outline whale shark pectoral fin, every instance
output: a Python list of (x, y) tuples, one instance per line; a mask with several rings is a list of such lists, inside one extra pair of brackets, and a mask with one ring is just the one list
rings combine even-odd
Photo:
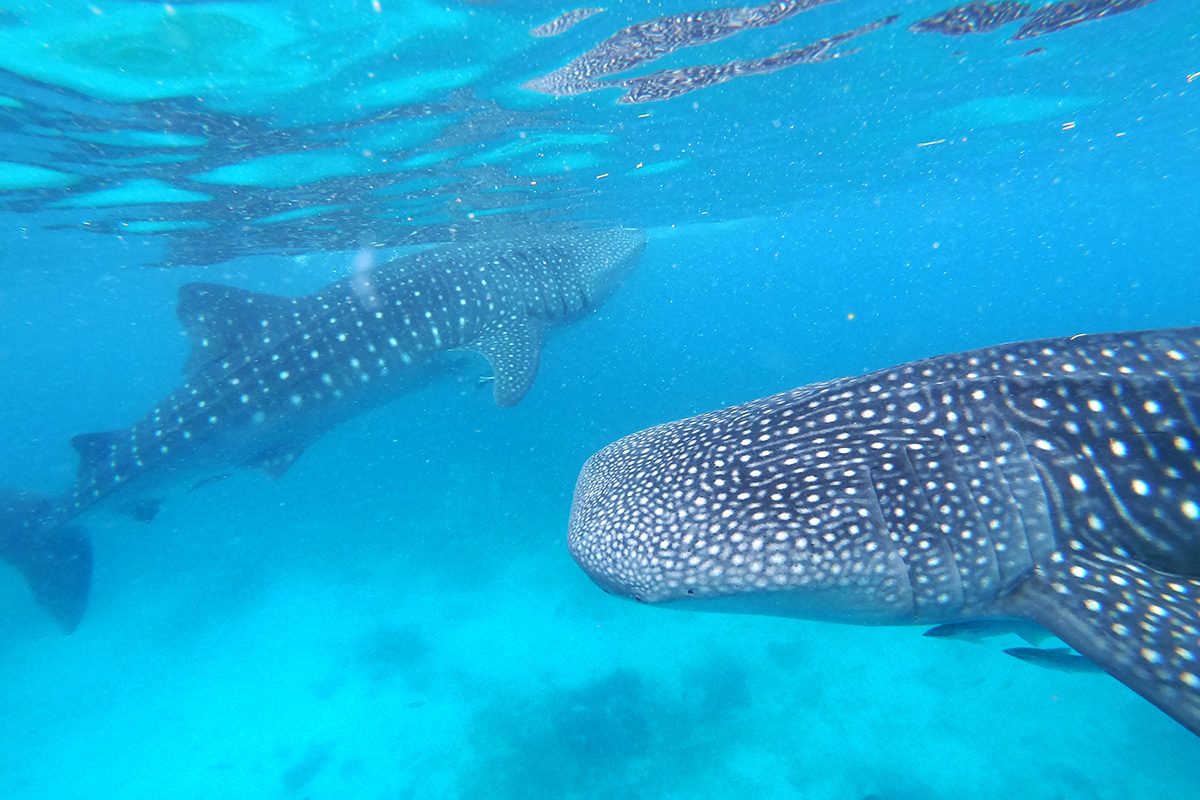
[(539, 366), (543, 335), (542, 325), (525, 315), (513, 315), (501, 318), (489, 325), (479, 337), (466, 347), (483, 355), (489, 363), (494, 373), (493, 393), (496, 404), (501, 407), (511, 407), (523, 398), (533, 383)]
[(1043, 565), (1010, 598), (1011, 610), (1044, 625), (1070, 647), (1159, 707), (1194, 733), (1200, 734), (1200, 643), (1200, 579), (1162, 572), (1123, 557), (1091, 553), (1056, 554), (1057, 561)]
[(185, 372), (190, 374), (211, 361), (243, 349), (268, 345), (273, 337), (295, 326), (302, 299), (253, 292), (225, 285), (198, 282), (182, 285), (178, 293), (177, 316), (191, 340), (192, 349), (185, 366)]
[(307, 442), (269, 449), (240, 465), (246, 468), (259, 470), (271, 480), (278, 480), (287, 472), (307, 447)]

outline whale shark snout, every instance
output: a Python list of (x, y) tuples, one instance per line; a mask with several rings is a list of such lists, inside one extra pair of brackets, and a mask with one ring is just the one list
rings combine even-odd
[(626, 436), (597, 452), (584, 464), (577, 481), (569, 524), (568, 545), (573, 557), (595, 583), (612, 594), (655, 605), (721, 591), (720, 574), (705, 575), (707, 503), (697, 504), (697, 473), (703, 466), (704, 446), (700, 443), (705, 416), (664, 424)]
[(838, 470), (849, 501), (831, 520), (820, 519), (822, 496), (803, 475), (787, 476), (750, 463), (738, 449), (751, 446), (759, 454), (795, 450), (785, 431), (770, 429), (755, 418), (764, 404), (780, 406), (787, 395), (729, 410), (737, 413), (719, 419), (720, 412), (664, 424), (630, 435), (601, 450), (586, 462), (577, 481), (567, 543), (577, 563), (606, 592), (649, 604), (726, 613), (763, 614), (874, 624), (904, 621), (917, 613), (906, 567), (870, 526), (852, 523), (833, 536), (829, 521), (859, 520), (875, 513), (864, 473), (847, 463), (829, 467)]
[[(629, 484), (626, 479), (629, 469), (638, 474), (637, 462), (647, 461), (657, 448), (656, 428), (624, 438), (596, 453), (584, 465), (577, 481), (569, 524), (568, 547), (573, 557), (595, 583), (609, 593), (645, 602), (656, 602), (668, 598), (669, 591), (656, 556), (651, 532), (673, 527), (677, 532), (683, 524), (676, 512), (672, 501), (674, 480), (661, 469), (645, 471), (646, 480), (638, 485)], [(675, 463), (668, 458), (662, 464)]]

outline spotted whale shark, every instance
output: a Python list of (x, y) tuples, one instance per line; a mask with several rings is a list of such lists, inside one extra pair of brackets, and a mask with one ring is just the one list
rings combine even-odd
[(0, 492), (0, 557), (21, 570), (37, 599), (67, 631), (76, 627), (86, 607), (91, 570), (91, 548), (74, 521), (97, 507), (117, 509), (147, 521), (169, 490), (212, 480), (235, 468), (255, 468), (274, 478), (282, 475), (308, 445), (338, 423), (386, 401), (471, 352), (483, 356), (491, 367), (494, 399), (499, 406), (513, 406), (534, 383), (546, 330), (580, 317), (606, 299), (630, 270), (647, 241), (641, 230), (617, 229), (540, 235), (524, 239), (443, 247), (414, 254), (330, 285), (307, 297), (283, 297), (207, 283), (183, 285), (176, 312), (193, 345), (183, 383), (130, 427), (74, 437), (80, 463), (74, 487), (62, 498), (41, 498), (21, 492)]
[(862, 376), (829, 381), (635, 433), (602, 449), (585, 464), (577, 483), (569, 528), (569, 547), (578, 564), (605, 590), (644, 602), (865, 624), (936, 624), (975, 619), (1008, 618), (1034, 622), (1200, 735), (1200, 327), (1031, 341), (927, 359)]

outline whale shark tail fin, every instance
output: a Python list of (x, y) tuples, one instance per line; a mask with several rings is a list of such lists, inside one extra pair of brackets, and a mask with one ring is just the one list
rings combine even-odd
[(48, 524), (54, 505), (52, 500), (32, 493), (0, 489), (0, 559), (12, 565), (25, 579), (36, 602), (51, 615), (64, 633), (71, 633), (79, 624), (86, 609), (90, 592), (93, 559), (91, 545), (81, 527), (70, 524)]

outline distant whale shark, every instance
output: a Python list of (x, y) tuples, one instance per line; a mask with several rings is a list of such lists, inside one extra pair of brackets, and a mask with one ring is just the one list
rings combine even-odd
[(635, 433), (603, 449), (586, 463), (578, 480), (569, 529), (569, 546), (576, 560), (602, 588), (638, 601), (869, 624), (937, 623), (1005, 617), (1034, 621), (1200, 735), (1200, 328), (1030, 341), (930, 359), (859, 377), (831, 381)]
[(87, 606), (92, 556), (87, 540), (70, 521), (99, 505), (119, 509), (144, 520), (151, 518), (168, 489), (202, 483), (240, 467), (260, 469), (273, 478), (283, 474), (306, 446), (338, 423), (389, 400), (459, 351), (480, 353), (492, 366), (494, 401), (502, 407), (517, 404), (535, 380), (545, 329), (576, 319), (605, 300), (626, 275), (645, 245), (645, 234), (635, 229), (560, 234), (423, 251), (333, 284), (312, 295), (294, 298), (255, 293), (227, 286), (197, 283), (181, 287), (177, 315), (193, 342), (184, 382), (130, 428), (78, 436), (71, 440), (81, 459), (76, 482), (68, 496), (53, 500), (16, 492), (0, 492), (0, 556), (23, 572), (35, 596), (66, 631), (75, 628)]

